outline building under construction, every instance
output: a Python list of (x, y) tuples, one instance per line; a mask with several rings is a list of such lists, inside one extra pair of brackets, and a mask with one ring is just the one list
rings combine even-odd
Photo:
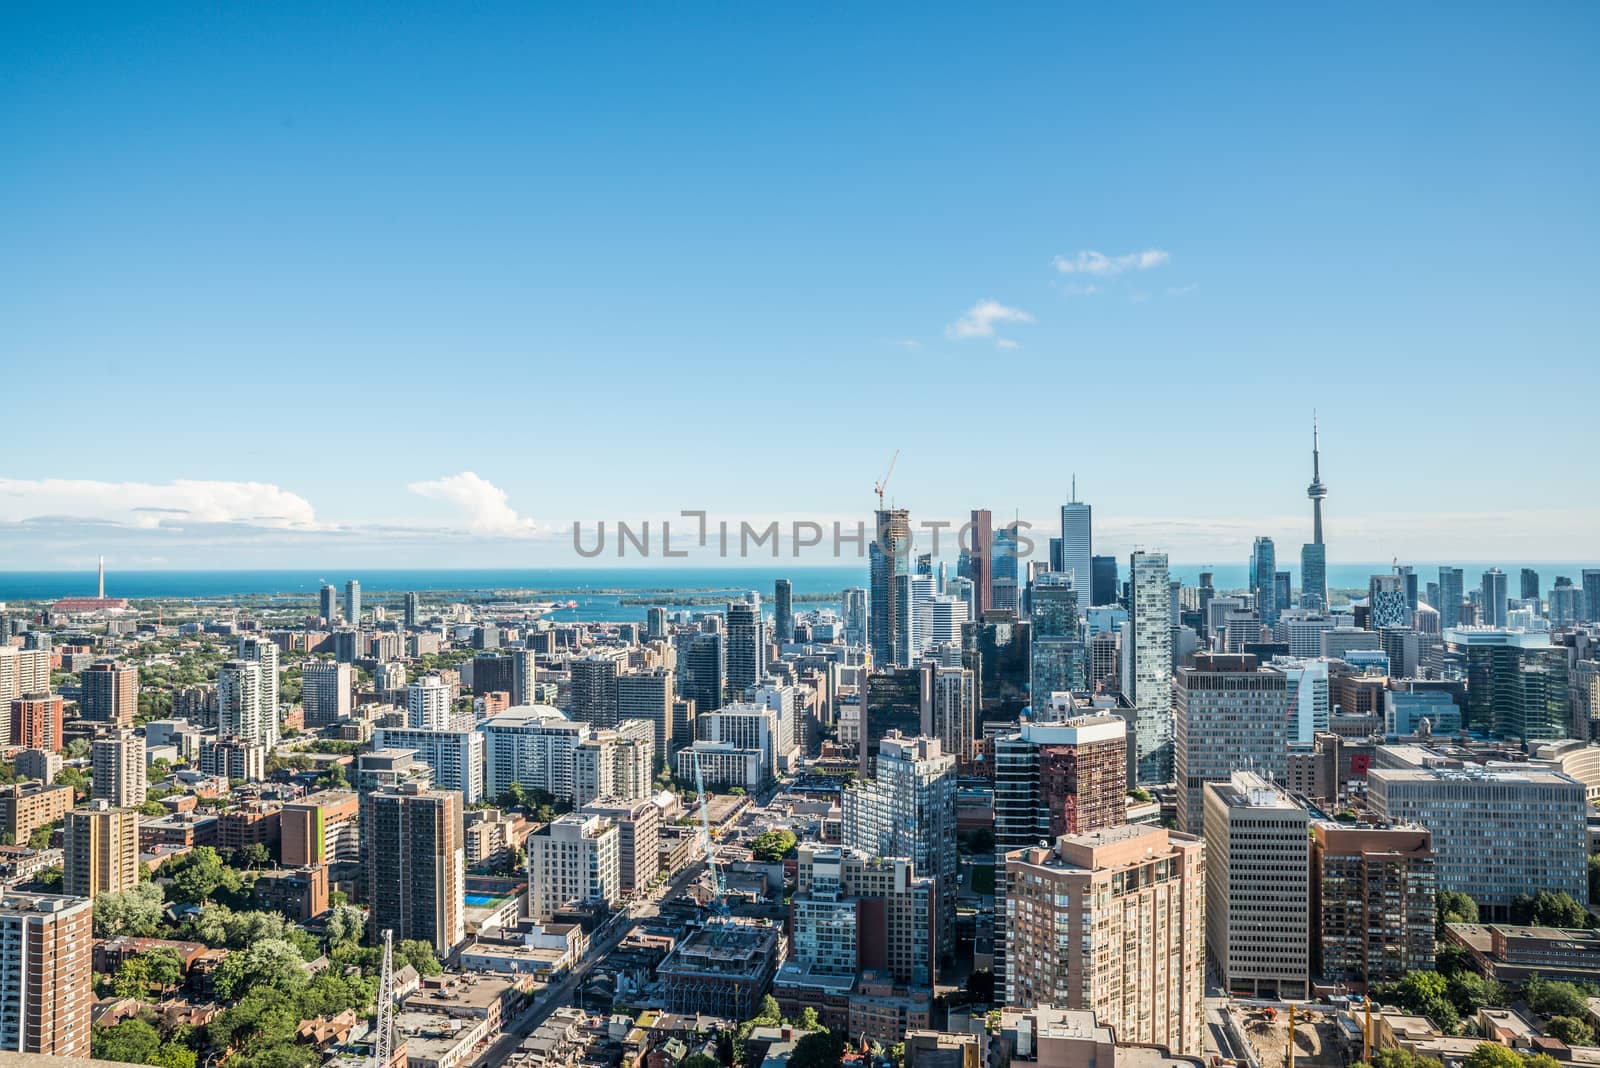
[(781, 955), (780, 930), (774, 926), (724, 921), (714, 922), (684, 938), (660, 966), (657, 973), (663, 982), (666, 1011), (687, 1014), (699, 1013), (742, 1021), (756, 1016), (761, 999), (768, 993)]

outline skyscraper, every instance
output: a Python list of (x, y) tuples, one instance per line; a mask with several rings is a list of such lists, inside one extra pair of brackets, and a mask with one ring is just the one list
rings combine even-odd
[(1600, 569), (1584, 569), (1581, 574), (1582, 597), (1584, 614), (1583, 619), (1588, 622), (1600, 622)]
[(976, 509), (971, 512), (969, 531), (969, 544), (965, 547), (969, 554), (970, 579), (973, 583), (976, 609), (973, 618), (981, 620), (983, 613), (993, 608), (992, 591), (992, 571), (991, 558), (993, 547), (992, 515), (988, 509)]
[(1092, 556), (1091, 561), (1092, 572), (1090, 604), (1084, 607), (1116, 604), (1118, 598), (1118, 575), (1117, 558), (1113, 556)]
[(246, 738), (266, 745), (269, 752), (276, 746), (279, 736), (279, 706), (280, 692), (279, 651), (277, 645), (264, 636), (244, 635), (239, 639), (238, 654), (240, 659), (256, 663), (259, 667), (260, 716), (263, 734)]
[(775, 639), (780, 648), (784, 645), (793, 642), (795, 637), (792, 601), (792, 583), (788, 578), (775, 579), (774, 594), (775, 626)]
[(1251, 591), (1255, 598), (1261, 624), (1275, 626), (1278, 616), (1276, 589), (1276, 564), (1275, 545), (1270, 537), (1261, 536), (1255, 539), (1250, 563), (1249, 578)]
[(1408, 627), (1411, 621), (1411, 611), (1407, 608), (1402, 574), (1375, 574), (1369, 578), (1369, 630)]
[(1314, 434), (1313, 455), (1314, 477), (1307, 490), (1308, 497), (1312, 500), (1314, 509), (1313, 542), (1303, 546), (1301, 563), (1302, 579), (1301, 606), (1324, 611), (1328, 606), (1328, 593), (1326, 577), (1326, 552), (1323, 537), (1322, 504), (1329, 491), (1320, 478), (1320, 454), (1318, 429), (1314, 418)]
[(990, 560), (992, 569), (991, 588), (993, 610), (1020, 613), (1017, 527), (1013, 523), (996, 532), (993, 542), (993, 550)]
[(1172, 780), (1172, 704), (1171, 635), (1168, 559), (1164, 553), (1134, 552), (1130, 560), (1131, 587), (1130, 612), (1131, 655), (1130, 692), (1128, 696), (1135, 709), (1138, 781), (1162, 785)]
[(1075, 476), (1072, 485), (1072, 499), (1060, 508), (1062, 570), (1072, 575), (1074, 587), (1079, 590), (1078, 607), (1080, 614), (1090, 607), (1093, 589), (1092, 520), (1091, 505), (1077, 500)]
[(1442, 566), (1439, 569), (1439, 603), (1435, 606), (1439, 612), (1441, 629), (1453, 628), (1461, 624), (1461, 608), (1464, 598), (1464, 573), (1462, 568)]
[(1033, 589), (1031, 606), (1032, 636), (1030, 674), (1030, 702), (1035, 718), (1039, 718), (1049, 708), (1052, 693), (1088, 689), (1087, 654), (1081, 625), (1078, 593), (1069, 574), (1048, 572), (1039, 576)]
[(354, 673), (353, 666), (326, 659), (312, 659), (304, 661), (301, 668), (302, 684), (302, 703), (305, 726), (329, 726), (348, 718), (351, 714)]
[(439, 675), (429, 674), (410, 682), (406, 687), (407, 710), (407, 726), (412, 729), (435, 731), (443, 731), (451, 728), (451, 689)]
[(397, 941), (412, 939), (428, 942), (440, 957), (447, 956), (464, 938), (464, 846), (461, 794), (408, 784), (374, 791), (363, 799), (362, 815), (369, 921), (373, 931), (392, 930)]
[(850, 587), (843, 590), (841, 608), (845, 645), (858, 648), (865, 647), (867, 642), (869, 610), (867, 589), (859, 587)]
[(420, 614), (420, 596), (415, 592), (405, 592), (403, 606), (403, 625), (409, 630), (417, 627)]
[(266, 716), (263, 702), (261, 665), (251, 660), (235, 659), (225, 662), (219, 670), (217, 696), (219, 733), (225, 737), (236, 737), (249, 741), (267, 744), (269, 749), (277, 744), (277, 716)]
[(112, 659), (101, 659), (90, 665), (81, 675), (82, 696), (80, 703), (83, 719), (129, 727), (133, 726), (138, 704), (138, 668), (123, 665)]
[(645, 636), (647, 641), (664, 640), (668, 635), (667, 612), (664, 607), (654, 606), (646, 608), (646, 619)]
[(347, 623), (354, 627), (359, 626), (361, 621), (361, 601), (360, 582), (354, 579), (349, 579), (345, 587), (345, 615)]
[(618, 721), (618, 661), (611, 657), (595, 655), (575, 659), (569, 662), (571, 685), (570, 715), (573, 720), (598, 728), (614, 728)]
[(1507, 624), (1507, 576), (1498, 568), (1491, 568), (1483, 573), (1481, 583), (1482, 624), (1503, 629)]
[(1525, 567), (1520, 570), (1520, 598), (1526, 601), (1531, 601), (1537, 604), (1541, 597), (1540, 581), (1539, 574), (1535, 569)]
[(911, 536), (908, 511), (904, 509), (881, 509), (876, 512), (876, 536), (869, 549), (869, 645), (873, 663), (881, 667), (896, 664), (895, 655), (902, 629), (909, 627), (907, 607), (900, 604), (902, 585), (898, 580), (909, 575)]
[(1252, 770), (1279, 781), (1286, 777), (1290, 723), (1286, 673), (1260, 666), (1256, 657), (1248, 654), (1196, 654), (1193, 665), (1177, 671), (1174, 714), (1176, 733), (1174, 748), (1178, 829), (1195, 835), (1204, 832), (1203, 792), (1207, 783), (1227, 782), (1235, 771)]
[(319, 589), (319, 616), (330, 626), (338, 622), (337, 590), (333, 585), (324, 582)]
[[(766, 627), (758, 595), (751, 593), (746, 601), (729, 603), (726, 611), (727, 629), (727, 679), (730, 690), (736, 698), (742, 699), (745, 691), (761, 682), (766, 676)], [(897, 623), (910, 624), (910, 612), (902, 612), (903, 619), (897, 619)]]
[(940, 906), (938, 942), (943, 953), (953, 952), (955, 909), (960, 884), (956, 838), (956, 757), (943, 751), (938, 739), (889, 734), (881, 738), (873, 778), (843, 793), (843, 844), (876, 857), (903, 857), (911, 860), (915, 875), (937, 879)]
[(32, 894), (8, 890), (0, 904), (0, 975), (0, 1050), (86, 1060), (90, 1055), (91, 1011), (94, 1003), (92, 959), (92, 903), (85, 897)]

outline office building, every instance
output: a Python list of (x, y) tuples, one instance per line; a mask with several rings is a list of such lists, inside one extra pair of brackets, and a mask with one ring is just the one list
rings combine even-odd
[(1091, 597), (1090, 602), (1092, 606), (1113, 605), (1118, 602), (1118, 571), (1117, 558), (1113, 556), (1092, 556), (1091, 561)]
[(91, 797), (103, 800), (116, 807), (136, 807), (144, 803), (146, 796), (146, 765), (145, 742), (130, 729), (124, 729), (114, 734), (94, 740), (91, 747), (92, 779)]
[(916, 871), (911, 861), (903, 856), (878, 854), (846, 847), (809, 843), (800, 846), (796, 890), (791, 901), (794, 959), (811, 974), (856, 977), (863, 969), (885, 972), (902, 982), (931, 987), (937, 972), (940, 899), (937, 880)]
[(1588, 810), (1584, 785), (1566, 775), (1539, 768), (1467, 766), (1450, 768), (1391, 768), (1375, 766), (1368, 772), (1368, 806), (1376, 816), (1387, 821), (1420, 824), (1432, 833), (1438, 889), (1464, 892), (1474, 898), (1485, 920), (1507, 920), (1514, 897), (1546, 890), (1567, 893), (1582, 904), (1588, 901), (1586, 820)]
[(916, 875), (934, 879), (940, 912), (937, 945), (942, 954), (954, 952), (955, 907), (959, 889), (958, 858), (956, 839), (956, 757), (943, 751), (937, 739), (890, 734), (881, 739), (873, 777), (842, 793), (842, 844), (876, 857), (901, 857), (911, 862)]
[(319, 597), (319, 615), (326, 625), (331, 626), (339, 621), (339, 613), (336, 588), (332, 584), (324, 583), (320, 586)]
[(307, 727), (325, 726), (341, 722), (350, 718), (352, 710), (354, 671), (352, 665), (327, 659), (313, 659), (303, 662), (301, 669), (304, 722)]
[(1197, 840), (1153, 826), (1125, 825), (1059, 837), (1053, 846), (1036, 845), (1010, 853), (1004, 860), (1005, 908), (1009, 963), (998, 997), (1005, 1005), (1024, 1009), (1042, 1006), (1093, 1011), (1123, 1042), (1160, 1044), (1175, 1053), (1198, 1056), (1202, 1053), (1204, 979), (1205, 847)]
[(1583, 593), (1583, 620), (1587, 622), (1600, 622), (1600, 569), (1583, 569), (1581, 573), (1581, 585)]
[(1480, 590), (1480, 619), (1483, 624), (1491, 627), (1502, 628), (1507, 627), (1507, 576), (1498, 567), (1483, 572)]
[(775, 579), (774, 598), (774, 612), (775, 640), (780, 648), (794, 641), (793, 592), (791, 580), (784, 578)]
[(1276, 657), (1269, 668), (1282, 674), (1285, 680), (1285, 705), (1288, 711), (1288, 742), (1290, 749), (1311, 749), (1317, 733), (1329, 731), (1331, 712), (1330, 661), (1319, 658)]
[(1270, 627), (1275, 625), (1278, 617), (1276, 556), (1274, 543), (1270, 537), (1257, 537), (1254, 542), (1249, 571), (1250, 589), (1256, 600), (1257, 609), (1262, 623)]
[(769, 781), (777, 774), (780, 745), (780, 712), (765, 705), (748, 702), (736, 702), (711, 713), (698, 716), (696, 724), (699, 740), (730, 745), (737, 749), (759, 752), (763, 781)]
[(1464, 660), (1467, 680), (1466, 728), (1520, 741), (1553, 740), (1565, 737), (1571, 718), (1572, 697), (1568, 676), (1567, 650), (1551, 645), (1549, 632), (1472, 627), (1459, 627), (1443, 632), (1445, 648)]
[(113, 659), (101, 659), (90, 665), (80, 676), (82, 691), (80, 710), (84, 719), (111, 724), (121, 727), (132, 727), (138, 710), (138, 668), (123, 665)]
[(1203, 820), (1206, 848), (1206, 942), (1227, 991), (1237, 996), (1300, 1000), (1310, 996), (1310, 858), (1307, 810), (1271, 781), (1251, 772), (1240, 771), (1226, 781), (1205, 783)]
[(81, 896), (60, 896), (7, 891), (0, 901), (0, 1015), (0, 1051), (75, 1059), (86, 1065), (91, 1054), (91, 1012), (94, 1006), (92, 954), (92, 902)]
[(433, 784), (442, 789), (458, 791), (465, 805), (473, 805), (484, 799), (485, 735), (477, 730), (445, 730), (378, 728), (373, 733), (373, 750), (380, 752), (393, 749), (411, 750), (433, 770)]
[(1324, 612), (1329, 606), (1326, 573), (1326, 549), (1323, 538), (1322, 504), (1329, 491), (1320, 478), (1320, 452), (1318, 431), (1314, 420), (1313, 466), (1314, 470), (1313, 480), (1306, 491), (1312, 501), (1314, 513), (1312, 542), (1303, 546), (1301, 556), (1301, 574), (1302, 582), (1301, 607)]
[(989, 618), (964, 625), (962, 633), (963, 664), (977, 673), (980, 722), (1013, 722), (1030, 706), (1031, 656), (1031, 623), (993, 612)]
[(65, 815), (63, 891), (74, 896), (90, 898), (102, 893), (127, 891), (139, 881), (139, 812), (134, 808), (114, 808), (102, 800), (93, 800), (86, 806), (71, 810)]
[(10, 746), (26, 749), (38, 749), (54, 753), (63, 747), (63, 699), (59, 694), (43, 693), (24, 694), (12, 700), (8, 709), (10, 732)]
[(1286, 673), (1260, 666), (1256, 657), (1248, 654), (1196, 654), (1193, 666), (1179, 669), (1174, 693), (1176, 737), (1174, 746), (1178, 828), (1192, 834), (1203, 833), (1205, 815), (1203, 791), (1207, 783), (1228, 782), (1236, 771), (1252, 770), (1270, 779), (1283, 780), (1287, 770), (1290, 717)]
[(758, 597), (751, 593), (747, 601), (729, 603), (726, 610), (727, 633), (726, 644), (727, 686), (734, 698), (742, 700), (749, 689), (759, 684), (766, 676), (767, 635), (765, 622)]
[(374, 791), (362, 799), (364, 860), (371, 932), (392, 931), (395, 941), (414, 939), (429, 943), (440, 957), (448, 956), (464, 939), (464, 853), (461, 798), (457, 792), (407, 785)]
[(359, 627), (361, 622), (361, 590), (359, 581), (352, 579), (347, 581), (344, 594), (345, 606), (344, 610), (346, 622), (353, 627)]
[(602, 904), (609, 908), (619, 900), (621, 892), (621, 832), (616, 824), (598, 815), (569, 813), (557, 818), (527, 839), (529, 889), (528, 894), (529, 912), (534, 921), (545, 922), (570, 904)]
[(1131, 591), (1129, 628), (1131, 641), (1125, 643), (1125, 657), (1131, 658), (1131, 671), (1124, 674), (1131, 685), (1127, 695), (1135, 710), (1138, 781), (1161, 785), (1171, 781), (1173, 739), (1171, 630), (1168, 563), (1166, 554), (1135, 552), (1130, 559)]
[(1439, 602), (1435, 607), (1439, 610), (1441, 627), (1447, 629), (1461, 625), (1461, 607), (1465, 598), (1464, 583), (1464, 571), (1460, 568), (1441, 566), (1439, 570)]
[(862, 775), (869, 777), (873, 774), (881, 740), (893, 732), (914, 736), (921, 731), (921, 669), (912, 667), (896, 667), (870, 673), (865, 680), (858, 743), (858, 758)]
[(984, 614), (993, 608), (992, 581), (992, 566), (993, 538), (992, 515), (988, 509), (978, 509), (971, 512), (966, 549), (968, 556), (970, 574), (966, 576), (972, 581), (975, 607), (972, 619), (982, 619)]
[(1436, 877), (1431, 833), (1417, 825), (1352, 825), (1319, 819), (1311, 825), (1313, 972), (1322, 982), (1343, 984), (1364, 993), (1373, 984), (1400, 980), (1412, 973), (1432, 970), (1435, 961)]
[(1094, 571), (1092, 547), (1092, 507), (1076, 499), (1074, 476), (1072, 500), (1061, 507), (1060, 518), (1062, 571), (1070, 578), (1072, 587), (1079, 591), (1077, 606), (1080, 612), (1090, 607)]
[(1380, 574), (1369, 577), (1368, 629), (1378, 631), (1389, 628), (1402, 628), (1411, 626), (1411, 610), (1407, 607), (1403, 576), (1399, 574)]
[(1520, 598), (1525, 601), (1530, 601), (1537, 605), (1541, 598), (1540, 576), (1535, 569), (1525, 567), (1520, 570)]

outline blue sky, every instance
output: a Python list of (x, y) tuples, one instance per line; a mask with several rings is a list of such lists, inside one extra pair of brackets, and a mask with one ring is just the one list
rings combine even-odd
[(1148, 7), (893, 5), (819, 7), (526, 5), (212, 6), (9, 5), (0, 12), (0, 361), (10, 425), (0, 468), (0, 552), (12, 566), (59, 566), (103, 550), (125, 566), (258, 565), (569, 563), (572, 520), (660, 517), (691, 507), (740, 518), (857, 518), (896, 447), (891, 496), (918, 515), (956, 516), (977, 505), (1046, 522), (1076, 471), (1107, 551), (1163, 546), (1181, 561), (1242, 557), (1257, 532), (1291, 546), (1307, 538), (1310, 410), (1321, 411), (1333, 557), (1568, 559), (1594, 553), (1595, 354), (1600, 8), (1587, 4)]

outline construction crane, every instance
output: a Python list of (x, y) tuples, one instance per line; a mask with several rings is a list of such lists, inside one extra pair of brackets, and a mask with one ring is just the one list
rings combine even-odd
[(879, 510), (883, 510), (885, 491), (887, 484), (896, 464), (900, 450), (896, 449), (884, 476), (874, 484), (874, 490), (877, 496)]
[(726, 890), (721, 872), (718, 866), (709, 821), (707, 797), (705, 790), (699, 750), (693, 750), (696, 785), (699, 807), (700, 829), (700, 842), (713, 878), (713, 893), (712, 910), (718, 922), (726, 922), (730, 916), (726, 900)]
[(380, 975), (380, 983), (376, 1001), (376, 1010), (374, 1053), (374, 1068), (390, 1068), (393, 1056), (394, 987), (392, 949), (392, 930), (386, 928), (383, 932), (383, 946)]

